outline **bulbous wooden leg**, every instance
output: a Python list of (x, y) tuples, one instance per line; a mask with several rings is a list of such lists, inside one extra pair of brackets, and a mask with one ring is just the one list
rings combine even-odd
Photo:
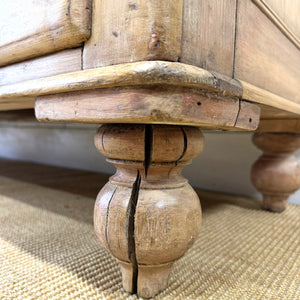
[(284, 133), (255, 133), (253, 137), (254, 144), (263, 151), (263, 155), (256, 161), (252, 168), (252, 173), (251, 178), (254, 185), (263, 195), (263, 208), (275, 212), (282, 212), (286, 207), (288, 197), (298, 189), (300, 188), (300, 165), (293, 152), (300, 148), (300, 134)]
[(181, 257), (194, 242), (200, 231), (201, 213), (199, 198), (185, 178), (181, 177), (181, 169), (202, 151), (204, 143), (203, 135), (199, 129), (193, 127), (152, 125), (101, 125), (95, 137), (95, 144), (98, 150), (106, 156), (108, 161), (116, 165), (117, 171), (99, 193), (95, 205), (94, 220), (95, 230), (101, 242), (112, 255), (119, 261), (122, 273), (124, 290), (146, 298), (153, 297), (167, 286), (169, 275), (174, 261)]

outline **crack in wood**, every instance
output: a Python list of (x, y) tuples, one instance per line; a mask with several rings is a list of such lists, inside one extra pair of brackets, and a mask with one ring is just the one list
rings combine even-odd
[(137, 171), (137, 176), (132, 188), (132, 192), (129, 201), (126, 214), (126, 220), (125, 224), (126, 234), (127, 249), (128, 257), (132, 265), (132, 288), (131, 293), (137, 293), (138, 270), (138, 266), (136, 257), (135, 238), (135, 216), (139, 193), (141, 181), (141, 176), (139, 171)]
[(145, 178), (147, 178), (148, 170), (150, 166), (152, 158), (153, 144), (153, 130), (152, 125), (145, 125), (145, 131), (144, 144), (145, 142), (144, 151), (144, 162), (145, 174)]
[[(186, 132), (185, 132), (183, 127), (181, 125), (180, 128), (182, 132), (184, 141), (183, 149), (182, 152), (180, 156), (175, 162), (175, 167), (176, 167), (182, 158), (183, 158), (187, 151), (187, 144), (188, 142)], [(168, 178), (170, 178), (170, 175), (172, 171), (175, 168), (174, 167), (170, 168), (170, 169), (168, 173)]]
[(176, 160), (175, 164), (177, 165), (179, 161), (183, 158), (187, 150), (187, 136), (183, 127), (180, 127), (181, 130), (183, 135), (184, 141), (183, 149), (182, 153), (178, 159)]
[(106, 214), (106, 218), (105, 223), (106, 221), (105, 228), (105, 237), (108, 249), (110, 250), (109, 242), (108, 237), (108, 224), (109, 216), (110, 206), (115, 193), (117, 189), (117, 187), (115, 187), (111, 195), (107, 208)]

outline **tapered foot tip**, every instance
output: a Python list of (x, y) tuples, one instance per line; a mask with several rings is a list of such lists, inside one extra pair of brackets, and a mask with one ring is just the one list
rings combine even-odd
[(287, 199), (278, 199), (266, 198), (268, 199), (264, 199), (262, 204), (262, 208), (265, 210), (277, 213), (281, 213), (282, 212), (286, 209), (287, 205)]
[(155, 296), (168, 287), (168, 281), (169, 277), (173, 263), (160, 265), (138, 265), (138, 271), (137, 282), (134, 282), (133, 272), (132, 265), (128, 263), (120, 262), (121, 269), (123, 282), (123, 287), (125, 291), (132, 294), (137, 293), (139, 297), (146, 298), (151, 298)]

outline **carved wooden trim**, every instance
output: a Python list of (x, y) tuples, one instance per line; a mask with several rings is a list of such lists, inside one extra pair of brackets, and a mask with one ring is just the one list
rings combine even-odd
[(272, 8), (263, 0), (252, 0), (257, 6), (272, 22), (297, 48), (300, 49), (300, 40), (297, 36), (284, 22)]

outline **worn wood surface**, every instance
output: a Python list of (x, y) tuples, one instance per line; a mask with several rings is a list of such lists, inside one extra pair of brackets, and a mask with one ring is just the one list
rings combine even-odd
[(281, 212), (286, 208), (288, 197), (293, 193), (300, 188), (300, 165), (297, 159), (293, 154), (293, 152), (300, 148), (300, 134), (286, 133), (255, 133), (253, 139), (254, 144), (263, 151), (263, 155), (256, 161), (252, 168), (251, 178), (254, 185), (263, 195), (263, 208), (275, 212)]
[(240, 101), (236, 98), (227, 98), (212, 94), (204, 94), (200, 91), (193, 89), (160, 87), (162, 88), (141, 88), (131, 89), (127, 88), (109, 89), (102, 89), (78, 92), (57, 94), (37, 97), (35, 108), (37, 118), (41, 121), (55, 121), (93, 123), (133, 123), (156, 124), (166, 124), (198, 126), (214, 129), (228, 129), (255, 130), (258, 126), (260, 111), (256, 105), (249, 103), (246, 105), (240, 105)]
[(23, 99), (28, 103), (28, 99), (31, 99), (31, 105), (25, 107), (33, 107), (34, 99), (39, 95), (45, 95), (88, 90), (93, 89), (119, 87), (124, 86), (128, 87), (145, 85), (152, 86), (178, 86), (208, 91), (218, 94), (222, 97), (226, 96), (241, 98), (253, 102), (266, 105), (269, 107), (263, 106), (262, 115), (268, 112), (268, 118), (272, 118), (272, 113), (270, 113), (270, 107), (282, 109), (281, 115), (275, 114), (273, 118), (283, 118), (282, 112), (286, 112), (284, 117), (296, 118), (300, 112), (300, 106), (295, 102), (259, 88), (244, 81), (238, 81), (216, 73), (207, 71), (197, 67), (179, 63), (169, 62), (153, 61), (151, 62), (141, 62), (117, 65), (75, 72), (38, 79), (18, 83), (4, 86), (0, 86), (0, 109), (7, 109), (7, 105), (17, 109), (24, 106)]
[(300, 2), (298, 1), (272, 0), (252, 0), (261, 10), (279, 29), (299, 50), (300, 48), (300, 18), (299, 20)]
[(75, 72), (38, 79), (0, 87), (0, 102), (13, 98), (27, 96), (34, 96), (91, 89), (124, 86), (157, 85), (165, 85), (189, 87), (193, 87), (215, 92), (225, 96), (233, 96), (240, 97), (242, 94), (242, 88), (239, 82), (230, 78), (207, 71), (203, 69), (188, 65), (179, 63), (158, 61), (145, 61), (143, 62), (131, 63), (92, 69)]
[[(136, 293), (143, 298), (151, 298), (166, 287), (173, 262), (183, 255), (193, 243), (199, 233), (201, 217), (201, 207), (197, 195), (184, 178), (180, 175), (181, 169), (202, 151), (204, 140), (200, 131), (195, 127), (147, 125), (110, 125), (102, 125), (95, 136), (95, 144), (98, 150), (108, 158), (117, 168), (117, 172), (103, 188), (98, 195), (95, 206), (94, 219), (96, 233), (103, 245), (120, 263), (123, 281), (123, 286), (129, 293)], [(139, 141), (137, 150), (137, 140)]]
[(40, 56), (58, 51), (63, 49), (76, 47), (80, 45), (89, 38), (90, 34), (91, 10), (91, 0), (55, 0), (49, 1), (19, 0), (9, 1), (1, 0), (0, 21), (0, 66), (6, 65)]
[(239, 79), (263, 89), (300, 104), (299, 91), (300, 81), (299, 83), (300, 73), (300, 51), (269, 19), (252, 1), (239, 1), (237, 13), (237, 31), (236, 42), (235, 61), (234, 78)]
[(46, 77), (54, 75), (78, 71), (81, 70), (81, 55), (82, 53), (80, 48), (77, 49), (65, 50), (57, 53), (48, 55), (43, 57), (34, 59), (0, 68), (0, 85), (6, 85), (33, 79)]
[(89, 41), (85, 42), (83, 57), (83, 65), (84, 69), (123, 63), (145, 60), (158, 60), (177, 61), (180, 55), (182, 11), (182, 0), (174, 1), (170, 0), (160, 1), (148, 1), (138, 0), (134, 1), (112, 0), (104, 0), (100, 1), (93, 1), (92, 35)]
[(219, 1), (215, 0), (211, 1), (184, 0), (183, 13), (182, 42), (182, 48), (180, 61), (184, 63), (195, 65), (208, 70), (217, 71), (231, 77), (233, 72), (235, 25), (236, 1), (229, 0)]

